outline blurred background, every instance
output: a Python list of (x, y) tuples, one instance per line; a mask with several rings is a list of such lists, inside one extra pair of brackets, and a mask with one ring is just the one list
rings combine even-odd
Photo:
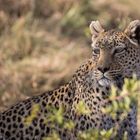
[(0, 0), (0, 110), (5, 110), (10, 105), (18, 101), (43, 92), (49, 90), (56, 88), (68, 82), (77, 68), (85, 61), (92, 55), (90, 44), (91, 44), (91, 37), (88, 26), (92, 20), (99, 20), (106, 29), (116, 28), (123, 29), (131, 20), (140, 19), (140, 0), (68, 0)]

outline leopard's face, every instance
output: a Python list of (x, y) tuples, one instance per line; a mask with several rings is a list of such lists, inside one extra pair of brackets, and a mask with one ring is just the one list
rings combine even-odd
[[(93, 72), (94, 76), (99, 84), (99, 85), (104, 86), (109, 86), (112, 84), (114, 84), (118, 86), (122, 85), (123, 79), (132, 77), (133, 73), (137, 75), (137, 77), (140, 77), (140, 71), (139, 73), (140, 67), (140, 45), (138, 44), (140, 39), (140, 33), (137, 35), (138, 39), (138, 40), (132, 38), (132, 36), (128, 35), (128, 30), (124, 31), (126, 32), (111, 30), (106, 32), (102, 29), (100, 33), (95, 35), (93, 34), (92, 42), (93, 54), (93, 58), (96, 64)], [(94, 31), (97, 32), (97, 31), (94, 26)], [(137, 29), (135, 27), (135, 34)], [(139, 22), (139, 27), (140, 27), (140, 20)], [(139, 28), (139, 32), (140, 32), (140, 28)]]

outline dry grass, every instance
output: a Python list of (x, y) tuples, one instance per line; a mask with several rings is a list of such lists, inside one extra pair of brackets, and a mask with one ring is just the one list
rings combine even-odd
[(139, 19), (140, 15), (139, 0), (93, 0), (55, 0), (42, 0), (41, 2), (38, 0), (0, 0), (0, 86), (0, 110), (5, 110), (9, 106), (18, 101), (43, 92), (49, 90), (51, 90), (69, 81), (77, 67), (91, 55), (90, 40), (90, 36), (88, 28), (89, 23), (93, 20), (100, 20), (103, 24), (103, 25), (109, 29), (118, 27), (123, 29), (130, 20), (135, 19)]
[(0, 86), (0, 109), (4, 110), (10, 105), (20, 100), (27, 98), (32, 95), (39, 94), (45, 91), (54, 89), (70, 80), (71, 77), (77, 67), (91, 55), (90, 42), (90, 36), (88, 28), (89, 23), (93, 20), (100, 20), (106, 28), (114, 28), (118, 27), (123, 29), (130, 20), (140, 18), (139, 0), (109, 0), (76, 0), (54, 0), (42, 0), (41, 2), (38, 0), (0, 0)]

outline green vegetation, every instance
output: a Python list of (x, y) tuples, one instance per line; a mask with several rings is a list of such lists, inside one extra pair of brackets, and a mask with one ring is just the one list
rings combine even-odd
[[(129, 80), (125, 78), (125, 82), (123, 87), (121, 91), (118, 91), (117, 88), (113, 87), (110, 89), (112, 89), (110, 93), (109, 99), (106, 102), (111, 101), (111, 102), (107, 107), (103, 108), (103, 113), (105, 113), (111, 116), (114, 120), (118, 117), (117, 114), (118, 112), (122, 112), (119, 114), (120, 123), (121, 122), (126, 118), (128, 113), (130, 110), (130, 105), (135, 104), (137, 104), (137, 99), (139, 98), (140, 86), (140, 81), (139, 81), (135, 78)], [(58, 140), (60, 139), (59, 136), (55, 130), (55, 127), (58, 126), (62, 129), (71, 131), (75, 126), (74, 122), (71, 120), (65, 120), (63, 116), (64, 116), (64, 110), (62, 106), (57, 109), (53, 107), (49, 106), (50, 107), (46, 106), (47, 109), (50, 115), (46, 114), (45, 123), (46, 125), (50, 124), (49, 125), (53, 131), (51, 135), (50, 134), (47, 138), (43, 138), (43, 140)], [(86, 131), (79, 131), (78, 134), (78, 139), (81, 140), (100, 140), (98, 139), (105, 140), (110, 140), (108, 139), (113, 138), (115, 139), (119, 126), (117, 122), (115, 125), (115, 126), (108, 130), (104, 130), (90, 129)], [(39, 110), (39, 105), (37, 104), (33, 106), (32, 110), (31, 115), (27, 117), (25, 123), (29, 125), (35, 117), (37, 113)], [(88, 109), (87, 108), (83, 102), (79, 102), (79, 104), (77, 104), (77, 109), (76, 107), (77, 114), (86, 114), (90, 113), (90, 110)], [(127, 140), (127, 132), (125, 132), (123, 137), (122, 140)]]
[[(0, 74), (0, 110), (5, 110), (10, 105), (29, 96), (41, 93), (48, 90), (53, 89), (67, 82), (71, 77), (76, 69), (83, 61), (91, 56), (90, 42), (91, 38), (88, 27), (92, 20), (100, 20), (103, 24), (103, 25), (109, 29), (118, 27), (122, 29), (131, 19), (139, 19), (140, 15), (140, 8), (139, 10), (140, 1), (138, 0), (89, 0), (41, 0), (43, 1), (35, 0), (14, 0), (10, 1), (6, 0), (1, 0), (0, 3)], [(115, 108), (115, 112), (119, 108), (125, 108), (127, 113), (129, 109), (129, 104), (132, 100), (128, 96), (120, 102), (114, 101), (111, 107), (104, 109), (109, 113), (114, 114), (113, 108)], [(81, 136), (82, 140), (93, 136), (90, 133), (84, 133)], [(116, 96), (116, 89), (113, 88), (112, 97)], [(27, 119), (27, 125), (34, 116)], [(54, 138), (58, 137), (54, 132)], [(107, 133), (102, 132), (103, 136)], [(111, 129), (109, 133), (113, 133)], [(78, 106), (82, 106), (82, 102), (81, 104)]]
[[(32, 95), (40, 93), (44, 91), (53, 89), (65, 83), (69, 80), (76, 69), (81, 63), (91, 55), (90, 43), (91, 39), (88, 26), (92, 20), (100, 20), (106, 28), (113, 28), (118, 27), (122, 29), (126, 25), (129, 20), (135, 19), (140, 17), (139, 0), (120, 0), (122, 1), (113, 0), (109, 1), (105, 0), (76, 0), (78, 1), (72, 0), (69, 1), (65, 0), (43, 0), (41, 2), (38, 0), (24, 0), (20, 1), (16, 0), (10, 1), (0, 1), (0, 73), (1, 71), (0, 80), (1, 85), (0, 90), (0, 95), (1, 109), (5, 108), (4, 106), (10, 105), (17, 101)], [(66, 65), (69, 64), (69, 67)]]

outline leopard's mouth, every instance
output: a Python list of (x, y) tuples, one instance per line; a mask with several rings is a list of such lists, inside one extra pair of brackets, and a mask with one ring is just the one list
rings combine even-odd
[(106, 87), (109, 87), (111, 85), (112, 81), (109, 79), (105, 77), (102, 78), (98, 80), (99, 85)]
[(110, 79), (104, 76), (98, 80), (98, 82), (100, 86), (109, 87), (112, 85), (114, 85), (120, 88), (122, 87), (124, 81), (124, 77), (123, 79), (121, 75), (116, 76), (118, 77), (114, 77), (114, 79)]

